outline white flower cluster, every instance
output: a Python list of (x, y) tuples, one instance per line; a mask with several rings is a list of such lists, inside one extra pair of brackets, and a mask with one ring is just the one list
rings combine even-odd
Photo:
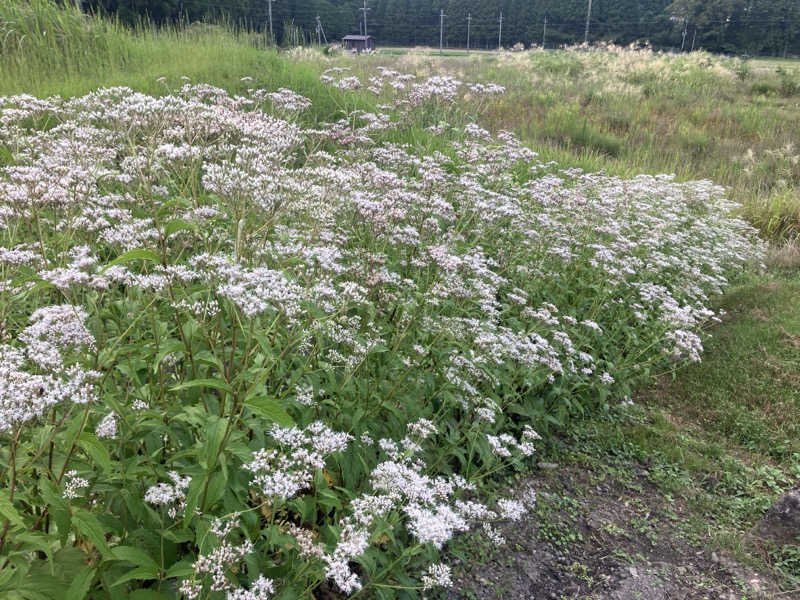
[(227, 592), (226, 596), (226, 600), (268, 600), (275, 592), (274, 584), (273, 580), (266, 578), (262, 575), (260, 575), (251, 585), (249, 589), (239, 588)]
[(280, 111), (291, 112), (300, 112), (311, 106), (311, 101), (307, 98), (287, 88), (281, 88), (276, 91), (267, 95), (271, 102), (274, 108)]
[(526, 424), (519, 440), (515, 439), (511, 434), (503, 433), (498, 436), (490, 435), (486, 436), (487, 440), (492, 451), (496, 455), (502, 457), (511, 457), (513, 449), (517, 451), (523, 456), (531, 456), (535, 451), (534, 441), (540, 439), (539, 434)]
[(353, 438), (348, 434), (334, 431), (318, 420), (305, 428), (285, 428), (275, 425), (269, 433), (282, 448), (260, 449), (254, 453), (252, 461), (243, 467), (254, 474), (252, 481), (261, 494), (269, 498), (289, 499), (309, 486), (316, 470), (324, 468), (324, 460), (327, 455), (344, 450)]
[(208, 554), (200, 555), (192, 566), (195, 572), (192, 578), (184, 580), (180, 587), (181, 593), (191, 600), (198, 597), (202, 589), (202, 585), (197, 582), (207, 576), (211, 576), (210, 590), (214, 592), (234, 590), (234, 585), (229, 576), (229, 572), (238, 565), (245, 556), (253, 552), (253, 545), (249, 540), (245, 540), (242, 544), (236, 545), (223, 541), (213, 550)]
[(82, 309), (69, 305), (57, 305), (39, 309), (30, 316), (31, 324), (20, 333), (17, 339), (25, 345), (21, 348), (0, 343), (0, 433), (8, 432), (17, 426), (42, 416), (48, 409), (64, 401), (69, 401), (78, 404), (85, 404), (95, 399), (93, 382), (99, 375), (97, 371), (83, 369), (77, 365), (67, 366), (63, 353), (85, 346), (94, 347), (94, 338), (83, 325), (87, 315)]
[(174, 483), (170, 484), (162, 482), (154, 486), (149, 487), (144, 496), (145, 502), (159, 506), (168, 506), (168, 515), (173, 519), (177, 516), (178, 510), (184, 509), (186, 505), (185, 502), (186, 491), (191, 481), (191, 477), (187, 476), (181, 476), (176, 471), (171, 471), (167, 474)]
[(239, 570), (238, 565), (245, 556), (253, 552), (253, 544), (248, 539), (237, 545), (226, 541), (226, 537), (239, 526), (239, 513), (234, 513), (226, 519), (216, 518), (208, 530), (218, 537), (219, 543), (210, 553), (199, 556), (192, 566), (194, 572), (191, 577), (182, 581), (180, 588), (181, 593), (191, 600), (199, 596), (203, 588), (202, 582), (206, 576), (211, 576), (210, 591), (215, 592), (226, 591), (228, 600), (267, 600), (274, 592), (274, 582), (260, 575), (250, 588), (237, 588), (229, 575)]
[(24, 344), (26, 356), (40, 368), (50, 370), (56, 370), (63, 367), (63, 360), (62, 351), (77, 349), (83, 346), (93, 348), (95, 343), (94, 338), (85, 325), (87, 314), (82, 308), (71, 305), (54, 305), (37, 309), (30, 317), (31, 324), (20, 333), (18, 340)]
[(451, 570), (449, 566), (442, 564), (434, 563), (429, 566), (426, 572), (421, 579), (423, 586), (423, 590), (428, 590), (437, 587), (451, 587), (453, 584), (451, 574)]
[[(702, 324), (713, 317), (709, 299), (727, 285), (726, 274), (761, 257), (752, 229), (736, 217), (722, 189), (707, 181), (679, 183), (669, 176), (609, 177), (543, 163), (512, 134), (468, 124), (461, 133), (441, 119), (464, 102), (482, 103), (503, 90), (494, 84), (466, 84), (446, 75), (423, 79), (385, 69), (359, 78), (335, 68), (321, 79), (344, 90), (364, 86), (380, 97), (382, 112), (353, 111), (338, 122), (307, 129), (259, 109), (267, 101), (286, 113), (305, 109), (308, 100), (293, 92), (254, 90), (245, 98), (202, 83), (154, 98), (123, 87), (99, 90), (68, 100), (18, 96), (0, 99), (0, 142), (13, 140), (13, 160), (0, 167), (0, 233), (25, 230), (39, 218), (44, 244), (2, 240), (1, 273), (32, 270), (70, 299), (97, 298), (97, 302), (39, 307), (19, 335), (3, 331), (0, 346), (0, 434), (7, 435), (62, 402), (86, 403), (93, 399), (96, 374), (75, 364), (99, 346), (91, 334), (110, 299), (133, 299), (157, 311), (174, 310), (182, 322), (228, 344), (226, 324), (250, 326), (278, 349), (287, 366), (300, 356), (304, 370), (286, 391), (303, 423), (320, 418), (307, 427), (270, 429), (272, 441), (243, 467), (252, 477), (253, 493), (266, 499), (293, 498), (308, 489), (329, 455), (348, 448), (353, 437), (334, 430), (336, 393), (323, 393), (314, 374), (323, 373), (342, 385), (344, 403), (361, 383), (374, 428), (359, 434), (372, 488), (351, 500), (348, 516), (328, 525), (340, 533), (334, 548), (323, 547), (309, 528), (288, 528), (303, 559), (318, 561), (339, 590), (349, 594), (363, 585), (349, 564), (369, 547), (371, 533), (382, 519), (401, 519), (417, 541), (441, 548), (455, 534), (483, 521), (490, 539), (501, 539), (489, 521), (523, 518), (528, 501), (500, 500), (494, 508), (460, 498), (471, 486), (458, 475), (441, 476), (423, 460), (422, 448), (442, 426), (432, 415), (458, 413), (500, 458), (532, 455), (537, 434), (527, 427), (517, 439), (507, 429), (506, 407), (548, 393), (552, 387), (595, 390), (625, 379), (611, 347), (626, 333), (628, 356), (651, 360), (700, 358)], [(262, 577), (243, 589), (229, 579), (250, 547), (224, 541), (217, 550), (198, 559), (197, 573), (237, 600), (267, 597), (278, 584)], [(413, 110), (437, 109), (433, 132), (463, 137), (446, 154), (381, 142), (381, 132), (410, 124)], [(175, 517), (184, 506), (189, 479), (171, 471), (170, 480), (147, 488), (144, 499)], [(97, 256), (117, 256), (129, 249), (151, 250), (161, 258), (102, 267)], [(421, 416), (394, 440), (385, 433), (405, 402)], [(102, 439), (114, 438), (125, 414), (103, 416), (95, 432)], [(161, 362), (180, 383), (190, 379), (180, 351)], [(15, 276), (0, 283), (2, 293), (26, 292), (36, 282)], [(132, 388), (132, 410), (156, 409), (155, 396)], [(447, 584), (447, 569), (439, 565), (424, 575), (424, 586)], [(66, 478), (63, 493), (70, 496), (85, 488), (76, 473)], [(196, 578), (183, 582), (182, 593), (194, 598), (205, 590)], [(212, 525), (219, 538), (233, 535), (232, 521)], [(263, 368), (267, 359), (254, 349), (246, 366)], [(54, 127), (41, 132), (29, 126), (44, 115)], [(336, 145), (335, 151), (299, 151), (322, 145)], [(111, 390), (117, 376), (111, 368), (105, 384)], [(578, 302), (562, 291), (581, 288)]]
[(89, 486), (88, 480), (82, 477), (78, 476), (78, 472), (75, 470), (70, 470), (65, 473), (65, 479), (64, 479), (62, 496), (66, 499), (76, 499), (79, 495), (79, 490), (86, 488)]
[(117, 419), (115, 413), (109, 413), (96, 425), (95, 434), (99, 439), (112, 439), (116, 438), (117, 432)]

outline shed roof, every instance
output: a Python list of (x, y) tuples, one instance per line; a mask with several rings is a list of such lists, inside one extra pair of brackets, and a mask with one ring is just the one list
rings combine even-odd
[(347, 35), (342, 39), (346, 40), (357, 41), (365, 41), (368, 39), (374, 39), (373, 36), (369, 35), (366, 36), (362, 35)]

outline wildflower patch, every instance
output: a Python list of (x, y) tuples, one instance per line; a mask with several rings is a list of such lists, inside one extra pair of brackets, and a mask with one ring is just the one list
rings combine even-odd
[[(502, 544), (497, 522), (525, 518), (533, 502), (485, 497), (484, 483), (533, 459), (537, 439), (575, 414), (624, 400), (632, 385), (658, 370), (701, 358), (704, 324), (716, 317), (709, 304), (738, 272), (762, 258), (754, 230), (735, 217), (722, 189), (707, 181), (679, 183), (669, 176), (612, 177), (546, 164), (508, 132), (446, 124), (461, 93), (482, 106), (504, 92), (500, 86), (436, 77), (423, 81), (384, 69), (365, 82), (346, 72), (325, 73), (322, 80), (347, 94), (365, 88), (388, 102), (380, 113), (349, 112), (339, 121), (307, 129), (297, 117), (310, 102), (292, 90), (251, 90), (243, 97), (200, 83), (157, 98), (122, 88), (108, 88), (67, 100), (0, 97), (0, 143), (12, 157), (0, 170), (0, 426), (4, 449), (0, 455), (0, 591), (58, 584), (76, 563), (90, 566), (88, 589), (124, 598), (136, 591), (188, 598), (294, 598), (313, 588), (390, 598), (452, 583), (439, 551), (459, 532), (482, 526), (488, 539)], [(420, 122), (449, 141), (448, 153), (389, 143), (384, 133)]]

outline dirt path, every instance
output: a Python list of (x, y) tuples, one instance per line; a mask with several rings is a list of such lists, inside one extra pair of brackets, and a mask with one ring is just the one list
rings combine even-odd
[(671, 501), (650, 481), (647, 466), (631, 463), (630, 479), (623, 481), (607, 476), (588, 466), (543, 469), (542, 474), (523, 483), (520, 488), (531, 484), (539, 490), (537, 512), (521, 523), (508, 524), (500, 528), (508, 543), (502, 548), (495, 548), (477, 536), (471, 539), (469, 554), (488, 558), (482, 563), (455, 561), (459, 582), (446, 597), (462, 599), (487, 599), (491, 598), (543, 600), (580, 599), (604, 600), (739, 599), (769, 598), (798, 599), (800, 593), (780, 593), (776, 582), (722, 553), (713, 552), (703, 538), (692, 535), (684, 525), (691, 517), (680, 501)]

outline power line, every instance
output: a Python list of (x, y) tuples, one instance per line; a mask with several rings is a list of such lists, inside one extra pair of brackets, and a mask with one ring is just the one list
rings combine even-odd
[(547, 15), (545, 15), (544, 20), (543, 31), (542, 44), (542, 48), (546, 48), (546, 42), (547, 22)]
[(321, 21), (320, 17), (318, 14), (316, 17), (316, 30), (318, 41), (318, 45), (321, 45), (320, 37), (324, 40), (326, 45), (328, 43), (325, 34)]

